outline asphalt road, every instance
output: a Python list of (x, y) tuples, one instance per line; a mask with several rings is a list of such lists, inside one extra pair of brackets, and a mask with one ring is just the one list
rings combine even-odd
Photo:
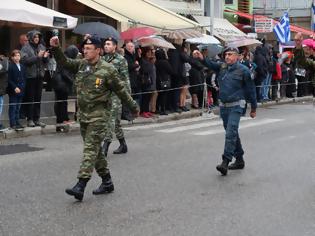
[[(258, 118), (254, 119), (243, 118), (240, 133), (245, 151), (246, 166), (244, 170), (230, 171), (227, 176), (221, 176), (214, 167), (220, 162), (223, 147), (224, 133), (219, 119), (199, 118), (130, 128), (126, 131), (129, 148), (128, 154), (119, 156), (109, 155), (110, 166), (115, 186), (115, 192), (109, 195), (99, 196), (92, 195), (92, 191), (101, 182), (96, 173), (88, 184), (83, 202), (78, 202), (64, 193), (65, 188), (74, 186), (82, 152), (82, 142), (79, 135), (56, 134), (4, 141), (0, 147), (0, 236), (35, 236), (52, 235), (99, 236), (103, 235), (116, 236), (155, 236), (159, 235), (216, 236), (244, 236), (248, 235), (263, 236), (315, 236), (315, 163), (314, 159), (315, 139), (315, 111), (311, 103), (299, 103), (258, 109)], [(110, 152), (119, 145), (115, 141), (110, 148)]]

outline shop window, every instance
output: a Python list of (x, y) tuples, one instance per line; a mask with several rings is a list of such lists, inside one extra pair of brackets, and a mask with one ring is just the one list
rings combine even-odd
[(231, 5), (234, 4), (234, 0), (225, 0), (225, 4), (227, 5)]

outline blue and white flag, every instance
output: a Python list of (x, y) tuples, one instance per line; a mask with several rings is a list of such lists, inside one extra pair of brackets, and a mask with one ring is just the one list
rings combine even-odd
[(314, 32), (315, 28), (315, 3), (314, 5), (315, 0), (312, 4), (312, 23), (313, 21), (312, 29)]
[(279, 23), (276, 25), (275, 26), (273, 30), (276, 35), (279, 42), (284, 43), (289, 42), (291, 37), (290, 29), (289, 18), (288, 12), (285, 12)]

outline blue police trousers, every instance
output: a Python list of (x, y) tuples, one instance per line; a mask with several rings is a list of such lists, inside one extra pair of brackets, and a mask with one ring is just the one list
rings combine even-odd
[(244, 153), (238, 131), (240, 119), (243, 114), (244, 110), (244, 108), (243, 108), (238, 105), (237, 106), (229, 107), (220, 107), (220, 115), (223, 121), (223, 125), (225, 130), (225, 143), (223, 156), (229, 160), (231, 161), (233, 157), (237, 158), (242, 157)]

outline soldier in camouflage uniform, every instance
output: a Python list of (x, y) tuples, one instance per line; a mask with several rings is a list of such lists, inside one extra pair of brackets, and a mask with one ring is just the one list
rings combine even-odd
[[(113, 134), (115, 131), (116, 137), (119, 141), (120, 145), (117, 150), (112, 153), (116, 154), (120, 154), (125, 153), (128, 151), (123, 132), (121, 125), (122, 105), (120, 99), (114, 94), (112, 94), (112, 106), (110, 122), (107, 124), (107, 128), (106, 135), (104, 140), (103, 149), (105, 156), (107, 156), (109, 146), (113, 138)], [(129, 94), (131, 90), (130, 87), (129, 75), (128, 68), (128, 64), (125, 58), (117, 52), (117, 42), (114, 38), (109, 38), (105, 40), (104, 50), (106, 55), (103, 58), (105, 61), (113, 65), (117, 70), (120, 76), (121, 81), (123, 81), (127, 90), (128, 90)]]
[(112, 182), (106, 159), (101, 149), (101, 144), (104, 139), (106, 130), (106, 126), (111, 116), (111, 101), (112, 91), (116, 93), (119, 98), (136, 114), (138, 114), (138, 108), (136, 103), (125, 89), (125, 85), (119, 80), (119, 76), (117, 70), (113, 66), (101, 59), (99, 55), (101, 46), (101, 40), (92, 37), (85, 40), (83, 49), (84, 59), (67, 59), (62, 52), (59, 46), (59, 42), (58, 37), (54, 37), (49, 41), (52, 47), (52, 51), (58, 64), (62, 65), (69, 70), (76, 74), (76, 78), (75, 82), (77, 91), (78, 107), (79, 109), (78, 114), (80, 125), (80, 129), (84, 144), (83, 157), (78, 175), (79, 182), (72, 188), (66, 189), (66, 193), (73, 196), (79, 200), (83, 200), (84, 190), (86, 185), (90, 178), (94, 168), (98, 174), (102, 179), (102, 182), (98, 189), (94, 190), (92, 194), (101, 194), (111, 192), (115, 189)]

